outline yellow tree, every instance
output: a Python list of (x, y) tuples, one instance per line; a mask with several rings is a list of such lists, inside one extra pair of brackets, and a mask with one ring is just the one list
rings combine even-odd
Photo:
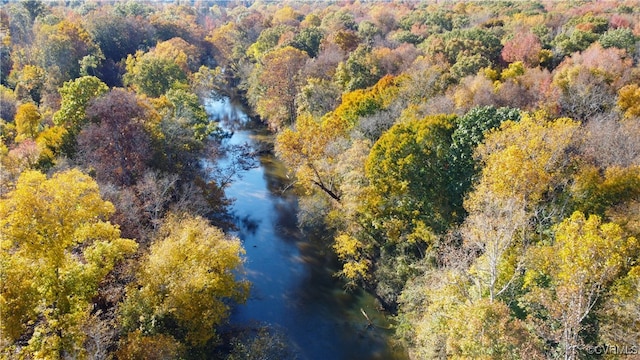
[[(514, 268), (522, 268), (522, 254), (528, 241), (527, 234), (530, 219), (537, 212), (539, 216), (541, 212), (538, 206), (545, 196), (550, 199), (555, 188), (562, 187), (566, 177), (567, 166), (566, 150), (579, 126), (577, 122), (565, 118), (547, 122), (541, 115), (524, 115), (520, 122), (507, 121), (497, 130), (487, 135), (485, 143), (479, 146), (476, 154), (484, 165), (479, 181), (464, 203), (465, 208), (469, 213), (462, 230), (465, 243), (481, 252), (472, 269), (481, 293), (486, 293), (491, 301), (508, 289), (518, 272)], [(517, 251), (516, 263), (505, 267), (506, 256), (512, 249), (515, 243), (522, 247)], [(510, 269), (511, 274), (500, 273), (506, 269)], [(556, 217), (562, 214), (548, 214)]]
[(20, 142), (27, 139), (35, 139), (40, 131), (42, 126), (41, 122), (42, 118), (36, 106), (33, 103), (29, 102), (20, 105), (17, 109), (15, 117), (15, 122), (17, 133), (16, 142)]
[(323, 120), (317, 121), (309, 114), (303, 114), (295, 121), (295, 129), (287, 128), (278, 135), (276, 143), (276, 152), (295, 173), (298, 182), (310, 192), (313, 187), (317, 187), (336, 201), (340, 201), (340, 193), (337, 179), (332, 168), (341, 148), (338, 141), (344, 133), (348, 125), (337, 116), (326, 116)]
[(277, 138), (276, 147), (279, 156), (283, 159), (290, 169), (294, 170), (299, 183), (309, 191), (315, 186), (335, 200), (340, 202), (340, 172), (336, 167), (339, 160), (352, 145), (352, 141), (349, 137), (349, 131), (353, 129), (361, 118), (375, 113), (390, 106), (397, 96), (399, 86), (405, 78), (388, 76), (383, 78), (374, 86), (365, 90), (357, 90), (343, 95), (341, 105), (318, 120), (306, 112), (302, 112), (297, 118), (293, 127), (283, 130)]
[[(238, 238), (229, 238), (220, 230), (212, 226), (203, 218), (187, 216), (182, 218), (174, 215), (166, 219), (155, 243), (151, 246), (149, 255), (144, 259), (138, 275), (138, 287), (131, 287), (127, 293), (128, 297), (122, 308), (122, 317), (125, 328), (132, 329), (142, 329), (146, 334), (164, 332), (186, 334), (185, 339), (188, 343), (195, 346), (204, 345), (215, 336), (215, 327), (225, 321), (229, 314), (230, 306), (228, 301), (245, 302), (250, 284), (236, 279), (236, 272), (242, 264), (242, 257), (244, 250)], [(168, 324), (177, 324), (177, 329)]]
[(592, 313), (600, 298), (611, 284), (637, 257), (640, 247), (636, 238), (626, 236), (620, 226), (614, 223), (603, 223), (598, 215), (585, 216), (582, 212), (576, 212), (555, 227), (555, 241), (549, 245), (542, 245), (532, 250), (529, 259), (530, 266), (525, 276), (525, 287), (531, 291), (524, 297), (532, 309), (545, 309), (532, 314), (542, 322), (548, 322), (542, 326), (547, 329), (557, 329), (551, 332), (552, 338), (547, 340), (557, 341), (566, 359), (576, 359), (579, 351), (584, 348), (584, 341), (581, 337), (581, 332), (586, 329), (585, 319)]
[(485, 298), (478, 298), (476, 294), (470, 292), (470, 279), (459, 266), (466, 261), (458, 256), (455, 265), (451, 268), (427, 270), (423, 275), (411, 279), (400, 298), (402, 316), (398, 332), (413, 344), (409, 349), (412, 358), (431, 359), (543, 359), (542, 347), (523, 321), (514, 317), (508, 305), (500, 300), (492, 302)]
[(39, 358), (57, 359), (67, 357), (81, 358), (85, 355), (81, 346), (85, 337), (82, 326), (90, 314), (92, 298), (96, 295), (99, 284), (113, 268), (116, 262), (137, 249), (135, 241), (120, 238), (120, 230), (107, 220), (114, 211), (113, 205), (101, 199), (98, 186), (90, 177), (74, 169), (53, 175), (49, 180), (42, 172), (26, 171), (19, 178), (15, 189), (0, 201), (0, 310), (0, 326), (2, 337), (11, 343), (24, 336), (28, 337), (29, 345), (21, 351), (21, 356)]
[(636, 117), (640, 116), (640, 87), (636, 84), (630, 84), (621, 88), (618, 92), (618, 99), (617, 104), (627, 118)]

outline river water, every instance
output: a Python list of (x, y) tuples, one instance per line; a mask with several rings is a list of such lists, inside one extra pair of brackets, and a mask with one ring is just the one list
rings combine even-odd
[[(312, 237), (304, 234), (297, 228), (297, 197), (291, 189), (286, 186), (290, 182), (283, 166), (270, 152), (259, 154), (259, 166), (242, 172), (226, 189), (226, 195), (234, 200), (232, 211), (238, 230), (236, 234), (242, 241), (246, 251), (245, 273), (248, 280), (252, 282), (251, 294), (246, 304), (236, 307), (230, 319), (234, 326), (270, 326), (283, 332), (301, 359), (407, 359), (406, 353), (402, 349), (391, 344), (392, 330), (387, 330), (390, 324), (386, 315), (378, 310), (373, 297), (363, 291), (345, 292), (343, 282), (334, 276), (337, 266), (334, 256)], [(205, 105), (213, 121), (219, 121), (223, 128), (233, 130), (233, 135), (226, 141), (230, 144), (247, 144), (256, 147), (269, 136), (246, 115), (242, 108), (225, 99), (211, 100)], [(375, 326), (369, 326), (361, 310), (368, 314)]]

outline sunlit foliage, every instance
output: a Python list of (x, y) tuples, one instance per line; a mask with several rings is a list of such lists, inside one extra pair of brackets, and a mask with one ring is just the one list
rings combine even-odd
[(186, 217), (172, 216), (166, 220), (147, 256), (142, 262), (138, 275), (138, 286), (132, 286), (127, 290), (128, 297), (121, 310), (124, 326), (129, 329), (142, 329), (143, 334), (168, 333), (192, 345), (203, 345), (216, 336), (215, 328), (227, 319), (230, 310), (227, 300), (232, 299), (237, 302), (243, 302), (246, 298), (248, 290), (248, 283), (237, 280), (235, 272), (241, 265), (244, 251), (238, 239), (226, 237), (222, 231), (208, 224), (206, 220), (198, 217)]
[[(81, 326), (87, 319), (92, 307), (92, 300), (101, 281), (125, 255), (133, 253), (138, 246), (134, 241), (120, 238), (119, 228), (107, 221), (114, 209), (112, 204), (101, 199), (97, 184), (89, 177), (75, 169), (54, 175), (49, 179), (43, 174), (36, 171), (26, 171), (20, 177), (14, 190), (0, 201), (0, 236), (2, 249), (2, 290), (0, 301), (3, 310), (1, 323), (3, 338), (14, 341), (22, 336), (27, 336), (28, 345), (20, 351), (26, 356), (45, 358), (83, 357), (84, 333)], [(35, 324), (34, 332), (26, 331)]]

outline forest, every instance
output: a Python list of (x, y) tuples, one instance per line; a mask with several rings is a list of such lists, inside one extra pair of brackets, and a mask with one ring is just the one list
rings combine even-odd
[[(345, 1), (180, 0), (172, 1), (23, 0), (2, 2), (0, 9), (0, 358), (13, 359), (282, 359), (286, 349), (266, 331), (251, 337), (235, 337), (226, 328), (231, 310), (250, 297), (251, 285), (242, 275), (245, 248), (236, 235), (225, 189), (238, 173), (253, 166), (255, 150), (224, 144), (230, 134), (209, 118), (204, 106), (207, 99), (225, 96), (239, 102), (272, 133), (271, 151), (288, 166), (291, 190), (299, 194), (297, 226), (322, 235), (324, 246), (341, 265), (336, 275), (347, 291), (366, 290), (392, 315), (395, 340), (409, 358), (556, 359), (609, 358), (640, 354), (640, 3), (636, 1), (415, 1), (411, 0)], [(236, 160), (223, 164), (214, 160), (229, 155)]]

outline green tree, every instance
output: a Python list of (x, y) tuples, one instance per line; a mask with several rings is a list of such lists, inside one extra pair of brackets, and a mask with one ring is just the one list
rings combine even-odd
[(554, 39), (552, 43), (555, 46), (562, 56), (566, 56), (576, 52), (585, 50), (594, 42), (598, 40), (599, 36), (590, 31), (584, 31), (577, 29), (575, 29), (568, 34), (564, 32), (557, 35)]
[(168, 59), (156, 56), (151, 53), (144, 53), (139, 51), (134, 55), (128, 55), (126, 62), (126, 72), (123, 80), (126, 85), (131, 85), (138, 91), (150, 97), (158, 97), (164, 94), (175, 85), (186, 84), (187, 80), (185, 72), (180, 68), (176, 62)]
[(485, 62), (493, 65), (499, 61), (502, 49), (502, 46), (498, 37), (488, 29), (471, 28), (469, 29), (455, 29), (440, 35), (431, 36), (426, 42), (428, 51), (433, 55), (440, 54), (444, 55), (446, 60), (452, 65), (456, 64), (461, 59), (476, 59), (472, 62)]
[[(444, 232), (455, 215), (446, 191), (448, 180), (447, 167), (447, 157), (455, 122), (457, 117), (453, 115), (437, 115), (418, 120), (402, 122), (395, 125), (374, 144), (366, 164), (365, 173), (371, 184), (371, 197), (369, 201), (370, 208), (384, 229), (387, 223), (401, 233), (394, 235), (395, 231), (389, 231), (387, 235), (390, 241), (398, 241), (405, 235), (411, 234), (419, 222), (437, 232)], [(402, 224), (390, 225), (398, 221)]]
[(88, 105), (91, 100), (107, 92), (109, 88), (102, 81), (93, 76), (85, 76), (66, 82), (59, 90), (61, 97), (61, 104), (60, 109), (54, 115), (53, 120), (56, 125), (64, 126), (69, 132), (77, 134), (81, 128), (87, 121), (85, 112)]
[(520, 118), (519, 110), (511, 108), (496, 108), (492, 106), (473, 108), (457, 121), (456, 128), (452, 135), (452, 141), (450, 154), (452, 170), (452, 178), (449, 184), (449, 193), (453, 196), (457, 196), (460, 203), (470, 187), (476, 175), (480, 169), (480, 165), (473, 157), (476, 147), (483, 143), (485, 134), (498, 127), (505, 121), (509, 120), (518, 122)]
[(290, 26), (280, 24), (276, 26), (267, 28), (263, 30), (258, 38), (247, 50), (247, 55), (255, 61), (259, 61), (265, 54), (276, 48), (282, 35), (288, 32), (292, 32), (295, 30)]
[[(380, 137), (371, 150), (365, 164), (365, 173), (368, 184), (361, 194), (358, 214), (347, 236), (337, 236), (335, 246), (339, 256), (347, 260), (342, 272), (344, 276), (357, 275), (347, 280), (354, 282), (371, 279), (376, 287), (376, 293), (388, 306), (395, 306), (399, 294), (408, 278), (416, 275), (416, 265), (425, 255), (425, 250), (433, 246), (437, 234), (443, 234), (454, 221), (456, 214), (446, 190), (448, 178), (447, 156), (456, 119), (456, 115), (435, 115), (419, 119), (408, 119), (395, 125)], [(373, 273), (364, 271), (368, 261), (373, 265), (368, 267)]]
[(291, 45), (294, 47), (306, 52), (310, 58), (314, 58), (317, 56), (322, 40), (324, 36), (323, 32), (317, 27), (309, 27), (303, 29), (298, 33), (294, 37)]
[(54, 114), (53, 119), (54, 124), (64, 128), (66, 132), (62, 146), (62, 151), (68, 156), (72, 156), (75, 154), (76, 140), (78, 134), (84, 125), (88, 123), (86, 116), (86, 109), (90, 101), (107, 92), (108, 88), (102, 81), (93, 76), (84, 76), (79, 78), (65, 82), (59, 90), (61, 97), (61, 102), (60, 109)]
[(134, 241), (120, 238), (120, 230), (107, 220), (114, 211), (113, 205), (101, 199), (98, 185), (88, 176), (74, 169), (62, 173), (58, 173), (49, 179), (42, 173), (35, 171), (26, 171), (20, 177), (15, 188), (0, 201), (0, 222), (1, 258), (0, 274), (1, 284), (0, 303), (2, 309), (0, 324), (4, 338), (12, 342), (25, 335), (28, 339), (29, 345), (22, 350), (27, 357), (58, 359), (68, 357), (83, 357), (82, 345), (85, 335), (82, 326), (90, 314), (92, 301), (102, 280), (125, 255), (135, 252), (137, 245)]
[(351, 52), (348, 59), (338, 65), (335, 75), (335, 81), (343, 87), (347, 91), (352, 91), (369, 87), (374, 85), (383, 75), (380, 70), (375, 64), (369, 47), (361, 45)]
[(602, 46), (603, 48), (616, 47), (620, 49), (625, 49), (627, 52), (627, 54), (634, 54), (635, 50), (636, 38), (633, 33), (631, 29), (626, 27), (624, 28), (612, 29), (608, 31), (601, 35), (598, 41)]
[(306, 85), (302, 87), (297, 98), (298, 104), (298, 113), (308, 112), (313, 116), (319, 118), (336, 108), (340, 104), (341, 91), (340, 87), (333, 82), (316, 78), (309, 78)]
[(230, 305), (229, 300), (244, 302), (248, 294), (249, 286), (247, 282), (236, 279), (236, 272), (242, 264), (242, 255), (244, 251), (238, 239), (228, 237), (220, 230), (212, 226), (203, 218), (187, 216), (183, 217), (170, 216), (164, 223), (149, 253), (142, 262), (138, 275), (138, 286), (131, 286), (127, 292), (127, 298), (121, 309), (123, 324), (127, 330), (141, 329), (145, 334), (168, 332), (180, 340), (184, 340), (194, 346), (203, 345), (216, 336), (215, 327), (224, 322), (229, 315)]

